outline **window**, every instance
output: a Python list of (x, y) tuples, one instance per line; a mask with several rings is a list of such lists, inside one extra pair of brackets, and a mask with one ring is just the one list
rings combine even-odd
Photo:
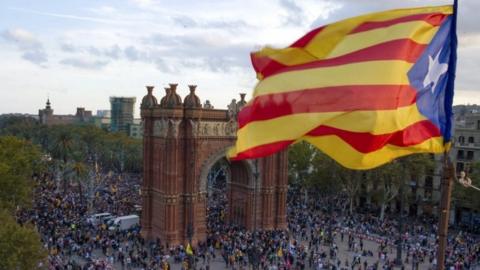
[(469, 137), (468, 139), (468, 143), (474, 143), (474, 137)]
[(465, 143), (465, 139), (464, 136), (460, 136), (458, 139), (458, 141), (460, 144), (464, 144)]
[(469, 160), (473, 160), (474, 158), (474, 152), (472, 151), (467, 151), (467, 159)]
[(457, 159), (464, 159), (464, 151), (462, 150), (458, 150), (457, 155)]
[(477, 120), (477, 129), (480, 129), (480, 120)]
[(425, 187), (428, 188), (433, 188), (433, 178), (431, 176), (427, 176), (425, 179)]

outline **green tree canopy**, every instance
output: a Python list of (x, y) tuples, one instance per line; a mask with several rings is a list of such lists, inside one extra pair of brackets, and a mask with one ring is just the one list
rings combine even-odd
[(32, 226), (22, 226), (16, 223), (13, 217), (6, 211), (0, 209), (0, 269), (12, 269), (25, 270), (38, 269), (40, 263), (44, 262), (47, 254), (46, 251), (41, 244), (39, 235)]
[(42, 155), (38, 147), (26, 141), (9, 136), (4, 137), (0, 137), (0, 206), (12, 212), (18, 207), (27, 207), (31, 205), (32, 198), (31, 194), (33, 185), (32, 176), (39, 173), (43, 168)]
[(78, 157), (85, 163), (105, 171), (126, 172), (138, 173), (142, 171), (143, 162), (142, 147), (142, 141), (137, 139), (133, 139), (122, 133), (111, 133), (90, 124), (80, 125), (60, 125), (48, 126), (39, 124), (35, 119), (27, 117), (8, 116), (10, 117), (0, 117), (0, 135), (9, 135), (28, 140), (35, 144), (39, 145), (43, 150), (56, 160), (59, 166), (67, 167), (67, 163), (71, 162)]
[(44, 169), (44, 157), (38, 147), (27, 141), (10, 136), (2, 136), (0, 139), (0, 252), (0, 269), (36, 269), (39, 262), (46, 257), (45, 251), (42, 247), (38, 233), (29, 225), (22, 226), (16, 223), (14, 217), (17, 208), (27, 208), (31, 206), (32, 200), (32, 194), (34, 183), (32, 177), (41, 173)]

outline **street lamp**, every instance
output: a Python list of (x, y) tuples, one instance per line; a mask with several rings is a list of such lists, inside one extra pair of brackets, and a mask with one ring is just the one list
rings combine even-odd
[(398, 231), (397, 250), (397, 254), (395, 262), (396, 265), (400, 266), (403, 264), (402, 261), (402, 252), (403, 240), (402, 236), (403, 232), (403, 206), (404, 202), (403, 189), (403, 182), (400, 186), (399, 190), (400, 202), (400, 211), (398, 223)]
[(257, 231), (257, 187), (259, 175), (258, 160), (259, 159), (255, 159), (254, 162), (255, 167), (255, 171), (253, 172), (254, 180), (254, 188), (253, 209), (253, 234), (252, 232), (253, 240), (253, 247), (251, 251), (251, 256), (250, 256), (252, 261), (253, 269), (258, 269), (259, 263), (259, 252), (257, 244), (257, 235), (256, 237)]

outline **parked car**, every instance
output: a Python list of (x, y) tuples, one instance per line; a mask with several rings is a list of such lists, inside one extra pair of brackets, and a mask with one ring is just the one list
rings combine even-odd
[(118, 230), (122, 231), (124, 230), (128, 230), (135, 227), (139, 225), (139, 216), (137, 215), (130, 215), (126, 216), (123, 216), (112, 219), (110, 223), (109, 231), (110, 230)]

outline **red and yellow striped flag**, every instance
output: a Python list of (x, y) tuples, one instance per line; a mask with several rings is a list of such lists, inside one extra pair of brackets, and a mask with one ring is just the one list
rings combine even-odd
[(451, 136), (451, 122), (456, 53), (456, 21), (452, 6), (393, 10), (370, 14), (352, 18), (312, 30), (287, 48), (279, 49), (265, 48), (250, 55), (259, 80), (255, 88), (252, 100), (240, 111), (238, 121), (239, 126), (236, 145), (228, 151), (228, 156), (234, 160), (263, 157), (284, 149), (296, 141), (305, 140), (314, 145), (344, 166), (353, 169), (369, 169), (383, 164), (401, 156), (420, 152), (440, 153), (445, 151)]

